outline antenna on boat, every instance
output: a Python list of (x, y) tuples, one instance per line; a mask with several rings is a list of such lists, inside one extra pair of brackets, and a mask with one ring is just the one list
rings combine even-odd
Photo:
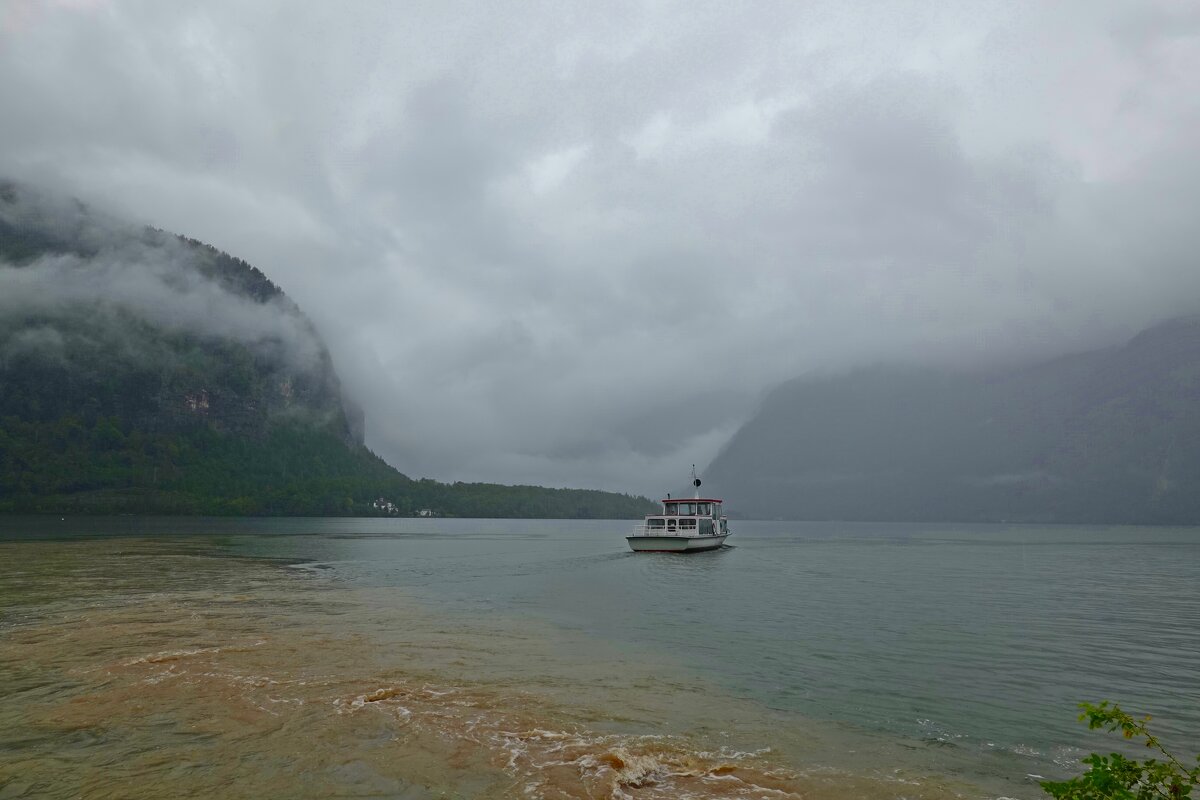
[(693, 463), (692, 470), (693, 484), (695, 488), (695, 498), (699, 499), (699, 488), (701, 485), (701, 480), (697, 477), (695, 469), (695, 465)]

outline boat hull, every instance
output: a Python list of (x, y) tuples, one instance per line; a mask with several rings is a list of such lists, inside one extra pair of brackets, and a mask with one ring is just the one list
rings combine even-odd
[(636, 552), (699, 552), (716, 549), (722, 546), (728, 534), (708, 536), (690, 536), (668, 535), (659, 536), (639, 535), (625, 537), (631, 549)]

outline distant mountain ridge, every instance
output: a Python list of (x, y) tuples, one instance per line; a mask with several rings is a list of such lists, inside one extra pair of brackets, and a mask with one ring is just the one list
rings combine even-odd
[(212, 513), (223, 514), (435, 514), (483, 516), (633, 517), (651, 507), (644, 499), (596, 491), (412, 481), (364, 447), (362, 413), (344, 397), (330, 356), (311, 321), (269, 278), (247, 263), (197, 241), (103, 216), (80, 203), (0, 180), (0, 511)]
[(905, 368), (873, 368), (835, 377), (800, 378), (779, 386), (717, 456), (707, 473), (728, 495), (732, 512), (751, 517), (800, 519), (1200, 524), (1200, 316), (1170, 320), (1141, 332), (1124, 345), (1068, 356), (1019, 368), (974, 372)]

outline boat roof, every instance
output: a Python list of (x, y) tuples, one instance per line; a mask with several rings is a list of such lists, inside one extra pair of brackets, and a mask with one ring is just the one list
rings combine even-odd
[(665, 498), (660, 502), (667, 503), (676, 503), (683, 502), (696, 503), (700, 502), (717, 503), (722, 503), (724, 500), (713, 498)]

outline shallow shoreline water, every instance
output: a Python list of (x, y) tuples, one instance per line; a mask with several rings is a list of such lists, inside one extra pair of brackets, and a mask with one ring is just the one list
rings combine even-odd
[[(1042, 747), (992, 749), (960, 732), (909, 735), (864, 723), (853, 708), (840, 718), (821, 703), (787, 697), (788, 685), (769, 686), (794, 674), (801, 685), (814, 655), (802, 643), (782, 652), (767, 640), (782, 632), (803, 640), (805, 627), (768, 621), (758, 646), (746, 645), (739, 664), (731, 663), (729, 625), (738, 626), (737, 591), (722, 591), (723, 579), (772, 581), (770, 569), (753, 560), (799, 540), (749, 536), (736, 554), (626, 557), (603, 525), (445, 521), (381, 532), (376, 521), (289, 521), (281, 529), (234, 522), (196, 522), (191, 535), (115, 529), (103, 536), (11, 526), (0, 542), (0, 797), (300, 796), (471, 797), (1037, 797), (1037, 771), (1055, 764)], [(648, 581), (652, 597), (669, 608), (694, 592), (711, 625), (691, 633), (652, 621), (649, 610), (631, 621), (612, 588), (623, 586), (625, 601)], [(1160, 681), (1186, 708), (1196, 689), (1165, 659)], [(837, 568), (826, 539), (808, 538), (810, 568)], [(1196, 609), (1185, 597), (1165, 640), (1187, 650), (1195, 639), (1170, 639)], [(1167, 539), (1176, 560), (1195, 557), (1191, 532)], [(794, 653), (794, 664), (771, 665), (781, 652)], [(1069, 766), (1084, 750), (1058, 752)], [(764, 685), (743, 687), (738, 682), (757, 674)], [(860, 551), (896, 544), (854, 544)], [(1060, 709), (1069, 729), (1072, 708)]]

